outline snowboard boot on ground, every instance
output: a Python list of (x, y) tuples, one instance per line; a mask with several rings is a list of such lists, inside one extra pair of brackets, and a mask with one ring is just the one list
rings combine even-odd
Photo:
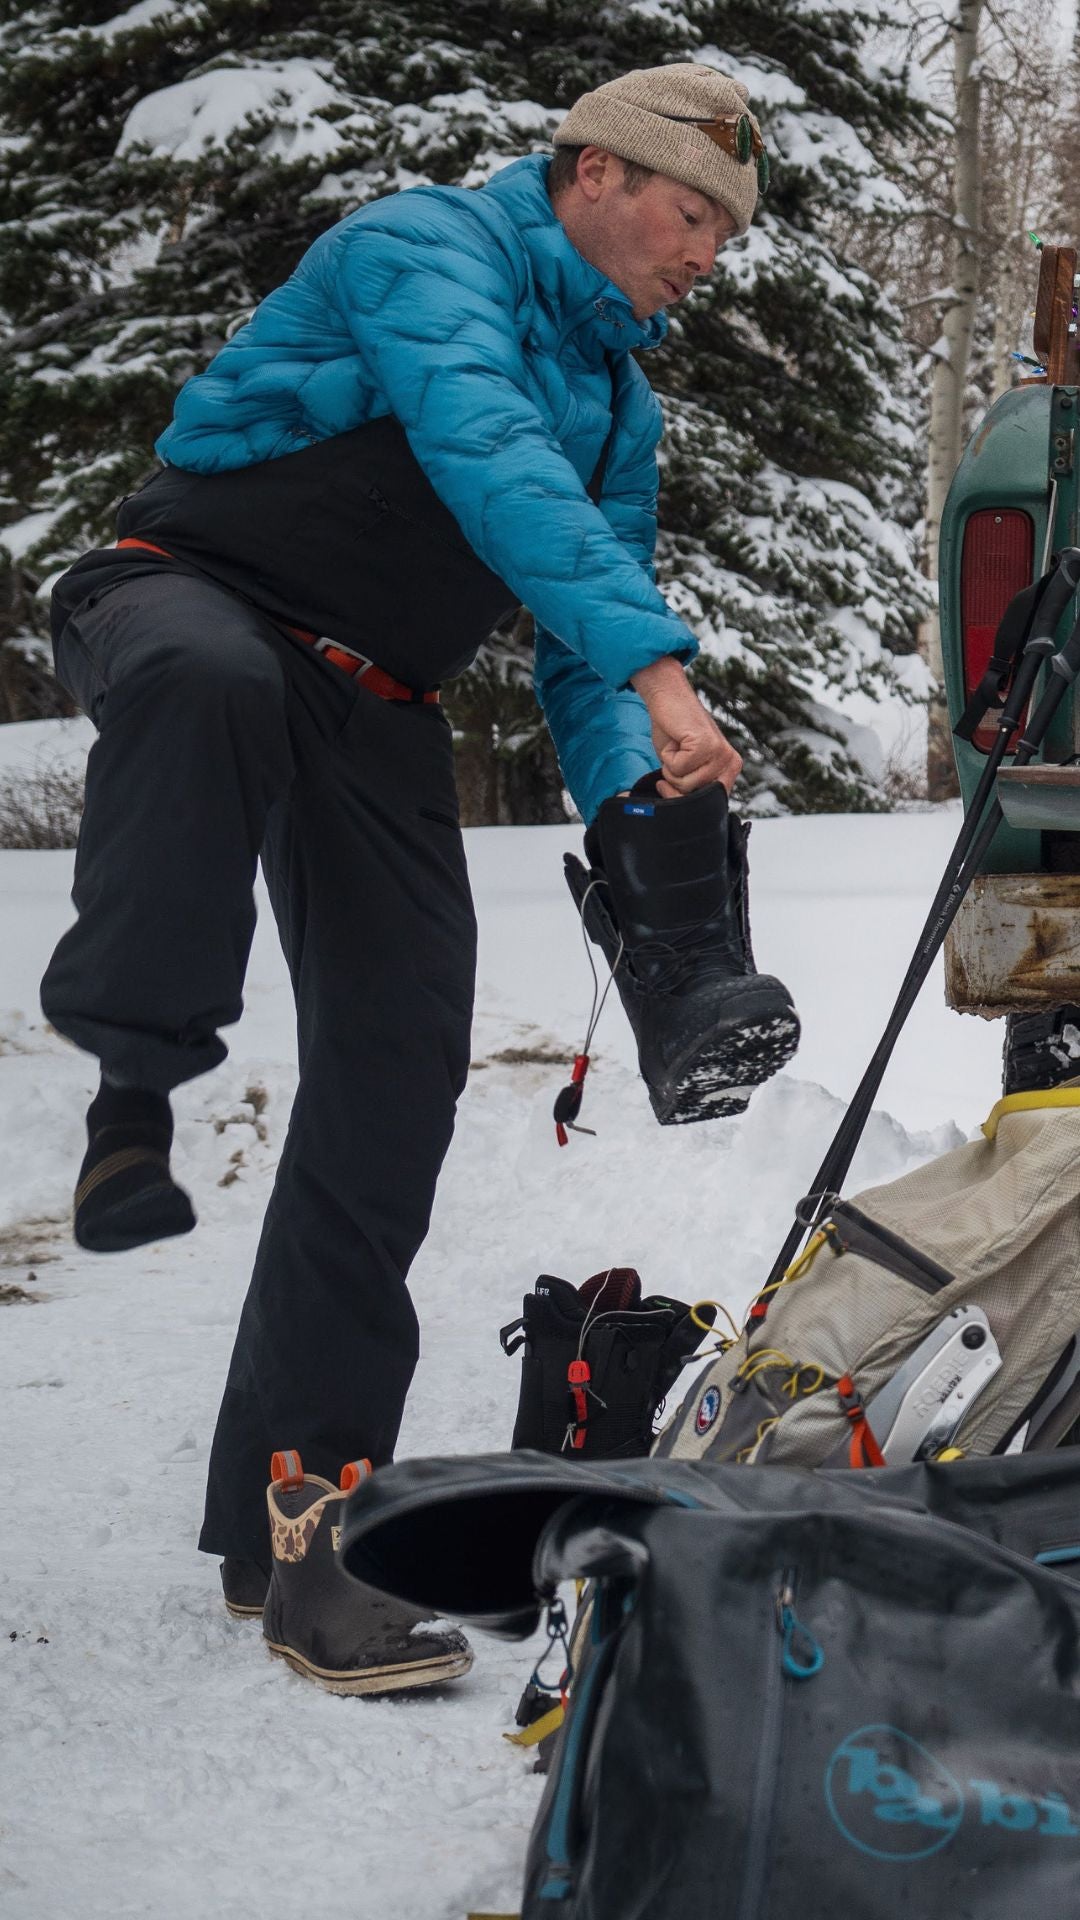
[(90, 1250), (105, 1252), (125, 1250), (190, 1231), (197, 1224), (189, 1196), (171, 1178), (169, 1160), (174, 1125), (167, 1096), (150, 1090), (114, 1086), (104, 1081), (87, 1113), (88, 1148), (79, 1173), (74, 1200), (74, 1233), (77, 1243)]
[(225, 1605), (231, 1615), (239, 1619), (262, 1617), (270, 1580), (270, 1567), (252, 1559), (235, 1556), (226, 1556), (221, 1563), (220, 1573)]
[(472, 1664), (472, 1652), (462, 1633), (452, 1629), (416, 1631), (426, 1617), (416, 1609), (362, 1585), (343, 1570), (338, 1557), (342, 1513), (347, 1496), (370, 1469), (366, 1462), (348, 1464), (342, 1471), (340, 1490), (318, 1475), (304, 1475), (297, 1452), (275, 1453), (267, 1493), (271, 1538), (271, 1571), (262, 1629), (270, 1651), (283, 1657), (294, 1671), (333, 1693), (374, 1695), (424, 1688), (463, 1676)]
[(641, 1282), (636, 1270), (613, 1268), (590, 1279), (578, 1289), (559, 1277), (543, 1275), (523, 1301), (523, 1316), (501, 1330), (500, 1339), (508, 1356), (524, 1346), (520, 1395), (512, 1445), (583, 1458), (645, 1456), (653, 1441), (653, 1422), (664, 1398), (711, 1324), (715, 1309), (705, 1303), (698, 1311), (704, 1325), (694, 1323), (689, 1306), (658, 1295), (642, 1300)]
[(672, 801), (658, 797), (653, 774), (635, 787), (631, 796), (606, 800), (585, 837), (588, 871), (571, 855), (565, 856), (567, 880), (589, 935), (606, 956), (637, 1042), (640, 1070), (660, 1124), (678, 1124), (742, 1112), (755, 1088), (793, 1057), (801, 1031), (791, 997), (778, 979), (755, 971), (749, 936), (746, 845), (749, 830), (729, 810), (726, 792), (717, 784)]
[(1050, 1089), (1080, 1073), (1080, 1006), (1068, 1005), (1028, 1014), (1007, 1014), (1003, 1063), (1003, 1094)]

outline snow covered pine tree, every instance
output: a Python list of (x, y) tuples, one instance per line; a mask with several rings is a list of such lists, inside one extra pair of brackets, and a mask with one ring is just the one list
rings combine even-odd
[[(873, 737), (842, 715), (871, 718), (873, 689), (894, 676), (921, 690), (913, 634), (925, 600), (906, 531), (919, 509), (899, 320), (871, 279), (844, 262), (844, 216), (898, 203), (874, 156), (884, 137), (912, 124), (903, 75), (882, 72), (865, 48), (869, 32), (892, 17), (894, 0), (852, 6), (794, 0), (745, 6), (701, 0), (620, 0), (591, 15), (569, 0), (410, 0), (343, 0), (301, 8), (148, 0), (117, 14), (111, 0), (8, 0), (0, 36), (0, 318), (4, 332), (0, 385), (0, 717), (47, 710), (42, 585), (82, 549), (110, 536), (116, 501), (146, 474), (173, 396), (326, 226), (369, 199), (417, 182), (478, 184), (513, 156), (542, 146), (574, 96), (632, 68), (692, 58), (746, 80), (773, 160), (773, 187), (748, 236), (731, 244), (644, 365), (665, 406), (658, 580), (704, 644), (695, 678), (745, 758), (741, 804), (748, 813), (879, 804)], [(527, 635), (497, 635), (451, 696), (467, 819), (560, 819), (559, 783), (531, 692)]]

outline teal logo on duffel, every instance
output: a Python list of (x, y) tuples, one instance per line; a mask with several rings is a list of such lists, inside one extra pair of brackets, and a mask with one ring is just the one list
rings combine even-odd
[(953, 1839), (967, 1816), (972, 1823), (1016, 1834), (1033, 1833), (1046, 1838), (1080, 1838), (1080, 1826), (1060, 1795), (1031, 1796), (985, 1779), (969, 1779), (966, 1792), (946, 1767), (909, 1735), (890, 1725), (869, 1725), (847, 1736), (829, 1761), (825, 1783), (826, 1800), (833, 1820), (843, 1835), (858, 1850), (880, 1860), (917, 1861), (937, 1853)]
[(826, 1777), (826, 1797), (832, 1817), (846, 1838), (859, 1850), (879, 1859), (917, 1860), (928, 1857), (947, 1845), (959, 1828), (964, 1814), (964, 1793), (955, 1778), (916, 1741), (898, 1729), (885, 1725), (870, 1725), (848, 1736), (831, 1758)]

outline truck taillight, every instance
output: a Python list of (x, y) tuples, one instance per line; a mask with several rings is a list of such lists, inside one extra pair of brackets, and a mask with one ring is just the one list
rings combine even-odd
[[(990, 662), (996, 630), (1006, 607), (1015, 594), (1033, 582), (1034, 524), (1030, 515), (1017, 509), (983, 509), (970, 515), (965, 525), (961, 562), (961, 617), (965, 694), (967, 700), (976, 690)], [(973, 736), (973, 745), (988, 752), (996, 738), (993, 709)]]

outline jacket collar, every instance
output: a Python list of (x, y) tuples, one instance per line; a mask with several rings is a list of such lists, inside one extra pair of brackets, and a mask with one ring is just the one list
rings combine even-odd
[(667, 316), (662, 310), (641, 322), (635, 318), (628, 297), (574, 247), (556, 215), (546, 190), (550, 155), (531, 154), (501, 169), (480, 191), (495, 195), (514, 223), (528, 252), (536, 285), (560, 324), (560, 340), (581, 329), (592, 335), (603, 350), (647, 349), (659, 345), (667, 332)]

